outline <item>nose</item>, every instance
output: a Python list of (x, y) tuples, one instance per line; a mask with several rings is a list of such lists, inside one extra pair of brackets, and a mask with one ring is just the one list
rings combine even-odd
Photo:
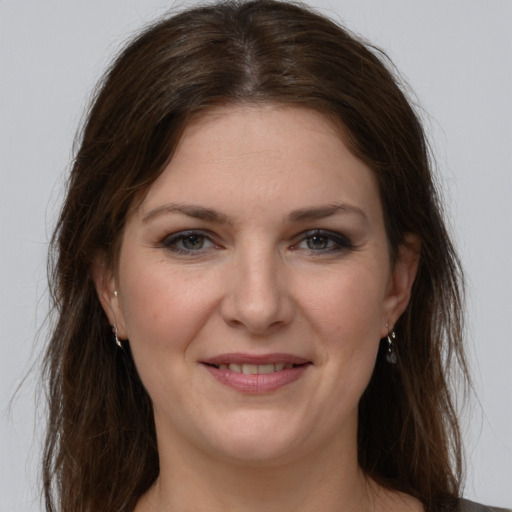
[(252, 334), (263, 335), (272, 332), (289, 324), (293, 318), (294, 312), (293, 302), (288, 284), (288, 279), (285, 262), (271, 249), (258, 249), (252, 248), (239, 254), (233, 261), (227, 279), (227, 292), (222, 300), (221, 313), (225, 322), (232, 327), (243, 328)]

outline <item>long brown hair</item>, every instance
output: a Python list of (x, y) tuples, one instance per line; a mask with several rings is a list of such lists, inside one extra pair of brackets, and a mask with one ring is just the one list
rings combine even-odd
[(151, 402), (137, 374), (128, 345), (124, 352), (115, 347), (111, 328), (97, 298), (90, 270), (99, 253), (115, 269), (117, 252), (127, 214), (166, 166), (190, 118), (212, 107), (233, 104), (279, 103), (315, 109), (341, 126), (352, 151), (373, 169), (378, 180), (391, 252), (395, 254), (406, 233), (416, 233), (422, 241), (419, 269), (409, 306), (395, 326), (399, 341), (397, 366), (385, 363), (381, 348), (372, 380), (361, 399), (358, 442), (359, 463), (366, 474), (385, 486), (418, 497), (428, 510), (451, 509), (459, 494), (461, 470), (460, 434), (449, 384), (453, 362), (467, 375), (462, 345), (462, 276), (459, 263), (443, 222), (423, 129), (384, 53), (365, 44), (338, 25), (302, 5), (271, 0), (243, 2), (227, 2), (191, 9), (157, 22), (142, 33), (119, 55), (99, 86), (80, 137), (79, 146), (68, 183), (67, 195), (51, 245), (49, 277), (56, 318), (45, 359), (44, 378), (48, 384), (49, 420), (43, 471), (47, 511), (75, 512), (130, 511), (160, 473)]

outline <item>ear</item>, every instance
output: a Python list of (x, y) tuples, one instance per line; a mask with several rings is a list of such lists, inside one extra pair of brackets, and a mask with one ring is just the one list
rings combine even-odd
[(406, 308), (409, 302), (412, 288), (418, 269), (421, 245), (420, 239), (417, 235), (410, 233), (406, 233), (403, 241), (399, 248), (397, 258), (393, 266), (386, 296), (384, 301), (383, 316), (383, 325), (381, 329), (381, 338), (387, 336), (392, 328)]
[(108, 318), (111, 325), (116, 327), (118, 331), (118, 336), (121, 340), (127, 338), (125, 318), (122, 310), (118, 285), (113, 270), (106, 260), (105, 255), (101, 254), (96, 257), (92, 266), (92, 276), (99, 300)]

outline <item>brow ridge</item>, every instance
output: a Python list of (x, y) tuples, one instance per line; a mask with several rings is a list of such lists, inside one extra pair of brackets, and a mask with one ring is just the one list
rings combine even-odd
[(230, 222), (227, 216), (213, 209), (197, 205), (177, 203), (168, 203), (152, 210), (143, 216), (143, 222), (146, 223), (158, 216), (171, 213), (180, 213), (187, 216), (211, 222), (215, 222), (225, 224), (229, 224)]
[[(198, 205), (178, 203), (168, 203), (152, 210), (143, 216), (143, 222), (146, 223), (158, 216), (171, 213), (180, 213), (187, 216), (202, 220), (224, 224), (232, 224), (228, 216), (214, 209)], [(324, 205), (313, 207), (307, 207), (292, 211), (287, 217), (293, 222), (297, 222), (322, 219), (340, 213), (348, 213), (360, 215), (367, 221), (367, 217), (364, 211), (359, 207), (345, 203), (336, 203), (332, 204)]]
[(334, 203), (328, 205), (315, 207), (298, 209), (290, 213), (289, 218), (294, 222), (309, 220), (315, 220), (329, 217), (338, 213), (348, 213), (360, 215), (367, 221), (369, 221), (364, 211), (359, 207), (345, 203)]

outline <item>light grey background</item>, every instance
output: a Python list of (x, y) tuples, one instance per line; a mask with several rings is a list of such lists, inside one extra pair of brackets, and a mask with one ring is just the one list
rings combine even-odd
[[(411, 85), (427, 115), (427, 124), (437, 155), (451, 223), (469, 279), (468, 344), (480, 406), (476, 399), (465, 420), (468, 460), (467, 496), (490, 504), (512, 506), (512, 292), (512, 155), (512, 0), (314, 0), (309, 1), (387, 51)], [(0, 238), (2, 246), (0, 265), (0, 337), (0, 511), (9, 512), (40, 510), (37, 472), (43, 423), (35, 413), (35, 378), (29, 375), (9, 410), (9, 401), (21, 380), (40, 358), (41, 344), (35, 337), (46, 311), (45, 257), (49, 238), (62, 196), (62, 179), (70, 161), (72, 141), (93, 86), (119, 45), (142, 25), (173, 6), (173, 2), (158, 0), (0, 0)]]

